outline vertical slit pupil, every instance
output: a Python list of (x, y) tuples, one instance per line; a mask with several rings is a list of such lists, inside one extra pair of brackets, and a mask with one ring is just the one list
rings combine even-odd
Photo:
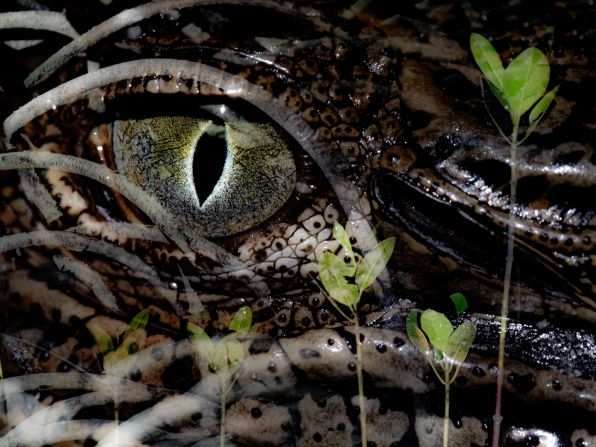
[(196, 191), (199, 199), (199, 203), (202, 205), (211, 194), (222, 174), (227, 153), (226, 142), (224, 134), (214, 135), (205, 132), (201, 137), (197, 143), (193, 159), (193, 174)]

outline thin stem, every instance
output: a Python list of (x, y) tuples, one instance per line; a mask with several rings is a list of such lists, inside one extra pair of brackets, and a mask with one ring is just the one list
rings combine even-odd
[(227, 388), (228, 384), (226, 378), (226, 373), (222, 371), (221, 379), (220, 402), (220, 411), (221, 415), (220, 420), (220, 447), (225, 447), (225, 439), (226, 407), (226, 396)]
[(448, 447), (448, 441), (449, 419), (450, 392), (450, 383), (447, 372), (445, 375), (445, 398), (444, 407), (445, 405), (444, 413), (443, 436), (443, 447)]
[(504, 379), (505, 344), (506, 340), (508, 310), (511, 285), (512, 270), (514, 253), (515, 233), (515, 219), (514, 208), (516, 203), (517, 187), (517, 171), (516, 162), (517, 156), (519, 120), (514, 122), (514, 124), (511, 141), (511, 169), (510, 196), (507, 239), (507, 254), (505, 268), (504, 284), (503, 293), (500, 322), (497, 381), (495, 412), (493, 419), (494, 424), (493, 429), (492, 447), (499, 447), (499, 442), (502, 418), (501, 412), (502, 404), (502, 395)]
[(434, 356), (432, 352), (432, 350), (430, 356), (427, 357), (427, 360), (435, 374), (439, 380), (444, 386), (446, 384), (436, 368), (434, 362), (435, 364)]
[[(3, 402), (1, 408), (6, 416), (8, 416), (8, 410), (7, 403), (8, 399), (5, 390), (5, 386), (4, 382), (2, 382), (4, 378), (3, 375), (2, 363), (0, 359), (0, 398)], [(1, 438), (0, 439), (0, 447), (8, 447), (8, 442)], [(9, 422), (9, 420), (6, 421)]]
[(358, 319), (355, 317), (356, 337), (356, 349), (357, 371), (357, 375), (359, 399), (360, 413), (359, 415), (361, 432), (361, 443), (362, 447), (367, 447), (367, 433), (366, 412), (364, 396), (362, 363), (362, 356), (361, 337)]

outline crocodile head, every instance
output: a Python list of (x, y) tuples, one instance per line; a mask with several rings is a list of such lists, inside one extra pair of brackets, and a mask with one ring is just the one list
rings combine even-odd
[[(22, 49), (2, 47), (3, 56), (18, 61), (0, 74), (4, 139), (0, 158), (1, 224), (2, 367), (6, 378), (0, 427), (9, 445), (38, 445), (67, 442), (89, 445), (208, 445), (218, 439), (220, 420), (219, 376), (187, 339), (190, 322), (214, 336), (225, 334), (236, 309), (248, 304), (255, 315), (245, 358), (226, 397), (228, 443), (235, 445), (349, 445), (360, 441), (356, 384), (355, 328), (347, 324), (316, 286), (317, 262), (323, 252), (342, 253), (330, 230), (335, 220), (344, 224), (360, 257), (381, 237), (395, 236), (398, 244), (388, 267), (359, 305), (369, 440), (374, 445), (436, 445), (441, 438), (442, 386), (405, 336), (405, 316), (412, 307), (447, 309), (448, 294), (464, 291), (471, 305), (478, 336), (453, 390), (451, 438), (456, 445), (485, 445), (492, 429), (496, 355), (509, 212), (515, 215), (515, 256), (506, 368), (504, 431), (508, 445), (594, 442), (595, 384), (594, 194), (593, 52), (588, 44), (591, 12), (580, 5), (544, 7), (544, 16), (558, 23), (554, 31), (521, 5), (458, 7), (438, 4), (390, 5), (372, 1), (344, 5), (340, 2), (196, 1), (75, 5), (64, 1), (65, 16), (39, 16), (42, 30), (67, 18), (75, 29), (56, 24), (61, 34), (26, 29), (25, 38), (44, 40)], [(510, 152), (494, 129), (481, 98), (479, 77), (466, 45), (471, 31), (489, 34), (505, 57), (534, 44), (548, 51), (561, 94), (537, 132), (519, 150), (518, 204), (509, 208)], [(150, 318), (134, 360), (114, 377), (89, 330), (99, 327), (115, 345), (122, 343), (134, 314), (148, 308)], [(581, 23), (570, 22), (574, 15), (586, 15)]]

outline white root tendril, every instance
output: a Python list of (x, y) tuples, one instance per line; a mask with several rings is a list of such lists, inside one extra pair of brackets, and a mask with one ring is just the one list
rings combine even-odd
[(113, 311), (118, 311), (117, 300), (103, 281), (100, 275), (83, 262), (67, 256), (55, 255), (53, 258), (55, 265), (61, 270), (71, 274), (80, 281), (92, 290), (99, 301), (107, 308)]
[(231, 4), (238, 5), (253, 5), (257, 4), (275, 10), (279, 10), (293, 14), (297, 12), (281, 7), (277, 1), (261, 0), (163, 0), (144, 4), (121, 12), (102, 23), (92, 28), (72, 42), (61, 49), (33, 71), (24, 82), (26, 87), (30, 87), (46, 79), (69, 60), (104, 38), (126, 27), (167, 10), (183, 9), (199, 5)]
[(74, 29), (64, 14), (60, 12), (46, 11), (18, 11), (12, 12), (0, 13), (0, 29), (14, 29), (18, 28), (48, 31), (58, 33), (66, 36), (72, 39), (76, 39), (80, 37), (79, 33)]

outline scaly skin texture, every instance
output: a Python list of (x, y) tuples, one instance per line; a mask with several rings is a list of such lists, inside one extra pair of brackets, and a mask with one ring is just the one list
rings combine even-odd
[[(0, 430), (10, 445), (96, 445), (194, 445), (219, 439), (218, 377), (188, 340), (186, 326), (192, 321), (211, 335), (224, 334), (236, 309), (247, 303), (255, 313), (247, 354), (228, 398), (226, 429), (228, 445), (355, 445), (360, 443), (354, 333), (315, 286), (316, 260), (325, 251), (340, 252), (330, 233), (334, 221), (344, 223), (359, 256), (373, 244), (372, 225), (379, 239), (396, 235), (398, 242), (388, 270), (366, 294), (360, 309), (369, 441), (377, 445), (437, 445), (441, 438), (442, 390), (430, 368), (406, 338), (404, 317), (412, 306), (449, 310), (448, 294), (458, 291), (466, 294), (479, 334), (452, 390), (451, 445), (484, 445), (491, 436), (497, 337), (508, 214), (509, 151), (492, 126), (480, 97), (479, 77), (466, 46), (471, 31), (490, 36), (505, 59), (534, 44), (546, 52), (560, 93), (550, 113), (520, 151), (514, 280), (507, 349), (503, 431), (505, 445), (547, 445), (554, 438), (562, 445), (596, 445), (595, 235), (594, 71), (593, 10), (580, 2), (550, 6), (501, 5), (424, 3), (299, 1), (281, 3), (217, 2), (178, 9), (172, 3), (147, 19), (134, 21), (78, 51), (43, 82), (26, 89), (23, 80), (69, 40), (48, 32), (41, 44), (19, 51), (2, 46), (1, 55), (12, 63), (0, 72), (0, 108), (3, 119), (36, 96), (93, 71), (93, 61), (102, 69), (124, 62), (163, 59), (191, 61), (217, 69), (210, 75), (148, 72), (111, 81), (68, 102), (44, 109), (0, 142), (0, 223), (6, 238), (0, 240), (1, 363), (5, 375)], [(38, 189), (29, 194), (25, 178), (36, 178), (21, 159), (18, 171), (8, 168), (5, 153), (73, 155), (96, 169), (118, 169), (115, 121), (132, 123), (167, 115), (177, 124), (204, 117), (223, 123), (238, 120), (276, 131), (275, 138), (294, 159), (296, 182), (288, 196), (266, 191), (271, 203), (282, 203), (269, 215), (239, 173), (214, 186), (224, 165), (212, 162), (223, 140), (199, 140), (194, 156), (185, 149), (167, 158), (182, 142), (149, 149), (159, 160), (153, 173), (151, 160), (119, 172), (146, 194), (129, 194), (100, 175), (94, 181), (71, 166), (37, 167)], [(99, 326), (118, 344), (133, 316), (142, 308), (151, 311), (145, 341), (133, 364), (118, 379), (107, 375), (89, 326)], [(138, 2), (116, 1), (112, 3), (53, 2), (80, 34)], [(217, 201), (213, 216), (196, 204), (191, 218), (172, 181), (145, 186), (173, 173), (164, 168), (177, 159), (193, 177), (181, 182), (207, 196), (221, 190), (239, 201)], [(242, 201), (232, 214), (249, 229), (227, 222), (224, 234), (203, 231), (202, 222), (218, 222)], [(248, 162), (245, 171), (258, 178), (260, 165), (276, 160), (276, 149), (266, 150), (272, 158)], [(57, 265), (57, 255), (88, 273)], [(57, 217), (43, 211), (43, 190)], [(15, 1), (2, 6), (7, 11), (24, 9)], [(150, 203), (170, 214), (151, 214)]]

